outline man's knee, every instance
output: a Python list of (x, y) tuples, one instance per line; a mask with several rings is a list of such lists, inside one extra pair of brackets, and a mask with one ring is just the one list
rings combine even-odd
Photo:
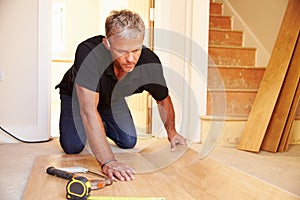
[(118, 147), (119, 147), (123, 149), (130, 149), (134, 148), (137, 142), (137, 138), (133, 136), (128, 136), (127, 138), (122, 140), (122, 141), (116, 143)]
[(84, 141), (86, 140), (82, 140), (78, 136), (74, 137), (62, 137), (61, 135), (59, 142), (60, 140), (60, 144), (63, 150), (66, 154), (78, 154), (83, 150), (85, 146)]
[(75, 145), (77, 146), (73, 145), (69, 145), (63, 144), (61, 142), (61, 146), (63, 150), (66, 154), (79, 154), (84, 149), (84, 145), (83, 144), (81, 145)]

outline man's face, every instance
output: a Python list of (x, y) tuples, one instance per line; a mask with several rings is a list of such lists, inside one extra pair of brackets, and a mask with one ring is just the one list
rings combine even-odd
[(125, 73), (131, 72), (134, 68), (141, 54), (142, 48), (143, 38), (141, 37), (136, 38), (132, 39), (126, 39), (117, 37), (113, 37), (109, 39), (110, 46), (110, 50), (114, 61), (114, 66), (119, 70)]

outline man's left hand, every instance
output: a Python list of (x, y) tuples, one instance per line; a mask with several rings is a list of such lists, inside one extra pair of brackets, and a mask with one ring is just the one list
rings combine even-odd
[(178, 133), (176, 133), (172, 138), (168, 138), (170, 142), (171, 146), (171, 151), (175, 151), (176, 150), (176, 146), (179, 145), (187, 146), (186, 141), (186, 139)]

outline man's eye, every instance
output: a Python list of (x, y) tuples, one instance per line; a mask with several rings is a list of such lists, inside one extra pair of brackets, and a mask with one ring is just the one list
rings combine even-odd
[(126, 51), (118, 51), (119, 54), (126, 54), (128, 52)]
[(123, 56), (123, 54), (132, 53), (136, 53), (142, 49), (136, 49), (134, 50), (133, 50), (129, 52), (125, 50), (117, 50), (118, 54), (122, 54)]

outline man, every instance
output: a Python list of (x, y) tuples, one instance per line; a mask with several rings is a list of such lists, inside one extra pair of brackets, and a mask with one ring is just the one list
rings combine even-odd
[(111, 139), (121, 148), (133, 148), (136, 143), (136, 132), (131, 115), (124, 98), (134, 93), (138, 93), (147, 90), (158, 103), (160, 115), (166, 129), (171, 146), (171, 150), (174, 150), (177, 144), (186, 145), (185, 139), (176, 131), (174, 121), (175, 116), (172, 102), (170, 98), (163, 74), (162, 67), (159, 58), (151, 51), (142, 45), (145, 31), (145, 27), (143, 22), (139, 15), (127, 10), (114, 11), (107, 17), (105, 25), (106, 37), (102, 36), (97, 36), (89, 39), (81, 43), (77, 48), (73, 65), (64, 76), (63, 79), (59, 85), (61, 98), (60, 135), (60, 144), (66, 153), (80, 153), (84, 147), (87, 138), (94, 155), (102, 169), (103, 173), (113, 179), (116, 178), (122, 181), (128, 181), (134, 179), (134, 172), (132, 168), (116, 160), (107, 140), (106, 136)]

